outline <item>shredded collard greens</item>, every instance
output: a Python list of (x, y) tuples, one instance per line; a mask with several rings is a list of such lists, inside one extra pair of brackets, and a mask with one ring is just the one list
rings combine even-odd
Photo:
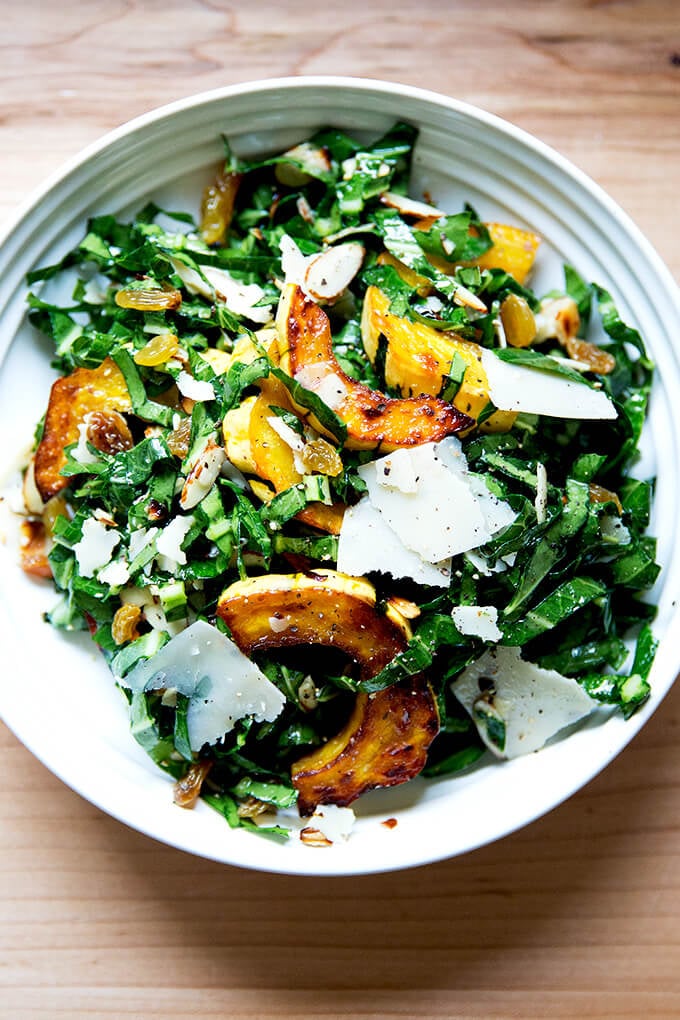
[[(639, 333), (621, 321), (610, 293), (566, 265), (561, 292), (537, 296), (527, 281), (539, 241), (529, 231), (483, 222), (471, 206), (450, 214), (407, 198), (416, 131), (400, 123), (368, 146), (331, 127), (285, 153), (253, 163), (237, 159), (226, 144), (225, 165), (205, 195), (201, 219), (147, 204), (130, 223), (105, 214), (91, 218), (81, 243), (58, 263), (30, 274), (30, 322), (54, 343), (54, 366), (71, 388), (55, 389), (36, 437), (35, 477), (43, 504), (48, 568), (60, 597), (48, 620), (63, 630), (88, 628), (129, 702), (132, 734), (155, 762), (177, 781), (176, 802), (189, 807), (199, 794), (232, 825), (283, 838), (289, 830), (270, 816), (294, 808), (299, 794), (290, 769), (341, 731), (360, 698), (427, 676), (439, 732), (429, 744), (423, 775), (440, 776), (470, 767), (489, 747), (503, 754), (513, 725), (502, 703), (480, 684), (474, 712), (457, 696), (455, 682), (491, 647), (521, 648), (521, 658), (629, 717), (649, 695), (654, 606), (640, 598), (658, 578), (654, 539), (647, 534), (654, 481), (633, 477), (654, 372)], [(408, 616), (399, 650), (372, 672), (362, 671), (320, 627), (319, 640), (286, 647), (264, 641), (247, 651), (284, 705), (268, 719), (252, 709), (198, 748), (192, 735), (197, 694), (168, 675), (164, 684), (139, 686), (128, 679), (198, 620), (243, 644), (218, 608), (221, 595), (236, 582), (337, 570), (342, 533), (328, 522), (369, 501), (366, 469), (389, 454), (390, 444), (359, 442), (343, 403), (280, 355), (286, 343), (274, 318), (291, 280), (324, 309), (332, 336), (333, 376), (399, 402), (428, 397), (462, 414), (457, 436), (470, 479), (509, 516), (477, 545), (453, 554), (440, 583), (417, 582), (388, 563), (362, 571), (375, 589), (375, 614), (394, 604)], [(501, 366), (607, 398), (610, 416), (569, 417), (498, 405), (478, 372), (485, 351)], [(288, 482), (266, 468), (249, 423), (260, 392), (279, 393), (266, 412), (269, 439), (285, 448)], [(318, 274), (326, 291), (339, 271), (338, 293), (315, 294), (307, 271), (313, 256), (334, 252), (358, 263), (344, 278), (337, 266)], [(461, 626), (460, 607), (492, 609), (492, 631)], [(71, 280), (69, 300), (50, 300), (51, 287)], [(272, 595), (273, 630), (287, 626)], [(371, 321), (367, 300), (384, 302)]]

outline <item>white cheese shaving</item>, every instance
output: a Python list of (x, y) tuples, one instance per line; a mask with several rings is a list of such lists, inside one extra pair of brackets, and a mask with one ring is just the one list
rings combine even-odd
[(177, 259), (171, 259), (173, 268), (189, 292), (202, 295), (210, 300), (216, 299), (222, 301), (234, 313), (258, 323), (267, 323), (272, 317), (271, 306), (255, 307), (264, 296), (264, 290), (257, 284), (245, 284), (235, 279), (224, 269), (206, 265), (200, 267), (205, 279), (195, 270), (185, 265)]
[(110, 283), (108, 279), (102, 274), (95, 274), (86, 283), (83, 290), (83, 301), (90, 304), (103, 304), (106, 302), (108, 290)]
[(268, 416), (266, 421), (292, 452), (295, 470), (302, 475), (306, 474), (307, 470), (301, 456), (306, 444), (303, 437), (276, 415)]
[(480, 353), (483, 367), (487, 375), (489, 398), (498, 409), (508, 411), (519, 411), (555, 417), (594, 420), (614, 419), (618, 416), (614, 405), (603, 391), (593, 389), (589, 386), (552, 373), (506, 362), (499, 358), (493, 350), (482, 348)]
[(376, 466), (375, 476), (377, 484), (388, 489), (396, 489), (403, 493), (415, 493), (417, 489), (417, 481), (413, 459), (408, 449), (398, 450), (375, 462)]
[(107, 527), (103, 522), (91, 517), (84, 521), (82, 529), (82, 537), (73, 547), (80, 574), (84, 577), (93, 577), (96, 571), (106, 565), (110, 560), (113, 552), (120, 540), (120, 534), (116, 529)]
[(202, 402), (214, 400), (216, 395), (212, 383), (208, 381), (197, 380), (186, 370), (182, 369), (175, 380), (181, 395), (197, 402)]
[(187, 564), (187, 556), (185, 551), (181, 549), (181, 545), (194, 523), (193, 515), (174, 517), (161, 529), (156, 540), (157, 561), (160, 569), (174, 574), (178, 567)]
[(489, 540), (494, 533), (512, 521), (515, 515), (508, 505), (497, 499), (489, 492), (482, 478), (469, 474), (466, 461), (459, 442), (455, 437), (448, 437), (437, 444), (427, 443), (399, 453), (410, 459), (416, 486), (415, 491), (407, 492), (387, 488), (377, 480), (383, 471), (383, 460), (394, 458), (394, 454), (359, 468), (359, 474), (366, 483), (370, 500), (405, 546), (430, 563), (438, 563), (455, 555), (480, 546)]
[(190, 699), (187, 714), (187, 724), (191, 749), (198, 752), (204, 744), (214, 744), (233, 728), (237, 720), (252, 716), (256, 722), (273, 721), (280, 713), (285, 703), (285, 697), (230, 639), (204, 621), (197, 621), (169, 641), (155, 656), (139, 665), (126, 677), (118, 682), (134, 691), (166, 689), (171, 688)]
[(107, 584), (113, 588), (119, 588), (126, 584), (130, 576), (129, 567), (125, 559), (120, 560), (113, 560), (105, 567), (98, 572), (98, 580), (102, 583)]
[(502, 632), (498, 626), (498, 609), (494, 606), (463, 605), (453, 607), (451, 614), (454, 624), (461, 634), (477, 637), (490, 642), (499, 642), (502, 638)]
[[(547, 670), (521, 658), (521, 648), (499, 646), (486, 651), (478, 660), (467, 667), (451, 686), (452, 691), (473, 719), (485, 744), (499, 757), (512, 758), (541, 748), (552, 736), (590, 713), (596, 705), (575, 680), (564, 676), (554, 670)], [(498, 733), (504, 734), (503, 746), (499, 746)]]
[(394, 577), (408, 577), (419, 583), (442, 588), (447, 587), (451, 576), (451, 562), (450, 557), (439, 563), (429, 563), (405, 545), (365, 495), (356, 505), (349, 508), (344, 515), (339, 537), (337, 567), (339, 572), (353, 576), (361, 576), (370, 570), (390, 574)]
[(332, 843), (336, 843), (342, 840), (348, 840), (356, 820), (355, 812), (350, 808), (330, 804), (317, 807), (314, 813), (307, 822), (309, 826), (319, 831)]
[(331, 362), (322, 362), (303, 366), (295, 375), (295, 380), (305, 388), (315, 393), (330, 409), (335, 411), (343, 404), (348, 392), (348, 387), (342, 378), (334, 371)]
[(292, 283), (303, 286), (307, 264), (307, 260), (293, 239), (289, 235), (285, 234), (281, 237), (279, 244), (281, 255), (281, 264), (285, 279), (285, 284)]
[(169, 621), (161, 605), (153, 600), (144, 603), (142, 609), (143, 615), (147, 623), (155, 630), (167, 633), (172, 637), (176, 636), (186, 628), (188, 622), (186, 618), (181, 618), (177, 620)]
[(90, 465), (98, 462), (100, 458), (91, 450), (88, 447), (88, 439), (87, 435), (89, 426), (90, 414), (88, 414), (78, 426), (78, 433), (79, 437), (76, 446), (72, 449), (71, 454), (72, 459), (83, 465)]

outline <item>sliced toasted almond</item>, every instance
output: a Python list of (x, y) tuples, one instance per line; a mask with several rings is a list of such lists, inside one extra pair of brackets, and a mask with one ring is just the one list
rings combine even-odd
[(580, 318), (577, 305), (572, 298), (565, 296), (554, 299), (548, 299), (541, 302), (540, 310), (535, 316), (537, 333), (535, 342), (540, 343), (547, 339), (555, 338), (564, 346), (569, 339), (577, 336), (580, 325)]
[(306, 198), (302, 194), (297, 200), (296, 205), (298, 212), (303, 220), (308, 223), (313, 223), (315, 218), (314, 213)]
[(183, 487), (180, 499), (180, 505), (183, 510), (189, 510), (196, 506), (208, 493), (215, 482), (226, 459), (225, 451), (212, 440), (208, 440), (204, 448), (192, 461)]
[(445, 212), (431, 205), (392, 192), (385, 192), (380, 197), (381, 203), (396, 210), (403, 215), (413, 217), (420, 219), (427, 218), (437, 219), (446, 215)]
[(364, 246), (357, 242), (347, 242), (330, 248), (316, 256), (308, 263), (304, 277), (304, 287), (317, 302), (333, 302), (343, 293), (361, 268), (365, 253)]
[(421, 614), (421, 610), (419, 606), (413, 602), (400, 596), (391, 596), (388, 600), (388, 604), (394, 608), (401, 616), (409, 620), (417, 618)]
[(28, 466), (24, 475), (22, 488), (23, 494), (23, 498), (26, 510), (30, 514), (41, 515), (44, 509), (45, 505), (36, 484), (35, 478), (34, 459), (32, 458)]
[(300, 833), (300, 838), (301, 842), (308, 846), (317, 847), (325, 847), (332, 846), (332, 841), (327, 838), (320, 830), (308, 826), (302, 829)]
[(454, 300), (457, 304), (469, 307), (474, 310), (484, 313), (488, 311), (487, 307), (483, 301), (476, 295), (466, 288), (458, 284), (454, 296)]
[(326, 173), (331, 169), (331, 165), (327, 149), (314, 146), (307, 141), (288, 149), (284, 154), (291, 162), (279, 162), (275, 168), (275, 175), (278, 181), (287, 186), (294, 187), (301, 186), (309, 182), (312, 177)]

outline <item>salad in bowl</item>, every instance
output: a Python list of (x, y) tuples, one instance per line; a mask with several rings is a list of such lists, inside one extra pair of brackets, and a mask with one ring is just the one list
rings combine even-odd
[(654, 606), (641, 598), (660, 573), (648, 527), (654, 482), (632, 476), (654, 371), (639, 332), (623, 322), (608, 291), (565, 264), (563, 287), (543, 294), (531, 289), (542, 238), (522, 225), (483, 221), (472, 206), (443, 210), (431, 195), (409, 193), (415, 127), (398, 123), (368, 144), (330, 126), (273, 156), (249, 161), (235, 157), (226, 141), (224, 162), (203, 194), (200, 219), (148, 203), (131, 219), (95, 215), (78, 245), (59, 261), (30, 273), (30, 320), (53, 344), (57, 370), (24, 479), (23, 569), (53, 583), (59, 594), (48, 621), (61, 630), (88, 629), (128, 705), (132, 736), (173, 782), (175, 803), (189, 809), (201, 798), (234, 826), (286, 840), (293, 833), (310, 846), (327, 846), (349, 833), (353, 805), (366, 791), (469, 770), (540, 750), (595, 712), (631, 714), (648, 698)]

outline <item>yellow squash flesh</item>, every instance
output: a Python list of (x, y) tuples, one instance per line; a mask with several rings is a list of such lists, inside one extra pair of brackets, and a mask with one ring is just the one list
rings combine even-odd
[[(476, 421), (489, 402), (488, 381), (481, 360), (479, 345), (453, 336), (422, 323), (395, 316), (388, 312), (389, 300), (376, 286), (370, 286), (366, 292), (362, 317), (362, 338), (368, 358), (373, 362), (377, 352), (379, 336), (384, 336), (387, 343), (385, 362), (385, 377), (387, 384), (407, 396), (423, 394), (437, 395), (442, 389), (444, 378), (449, 372), (455, 355), (463, 359), (467, 366), (462, 383), (453, 401), (454, 406)], [(487, 432), (501, 432), (510, 430), (516, 417), (516, 412), (496, 411), (481, 425), (481, 430)]]
[[(272, 378), (261, 383), (261, 394), (255, 399), (248, 421), (248, 443), (254, 465), (254, 472), (258, 477), (271, 483), (277, 493), (282, 492), (301, 482), (303, 477), (295, 467), (293, 450), (272, 427), (268, 419), (273, 416), (272, 406), (279, 406), (292, 411), (292, 405), (285, 387)], [(328, 506), (318, 501), (307, 505), (296, 517), (302, 522), (332, 534), (339, 534), (345, 509), (343, 504), (335, 504)]]

